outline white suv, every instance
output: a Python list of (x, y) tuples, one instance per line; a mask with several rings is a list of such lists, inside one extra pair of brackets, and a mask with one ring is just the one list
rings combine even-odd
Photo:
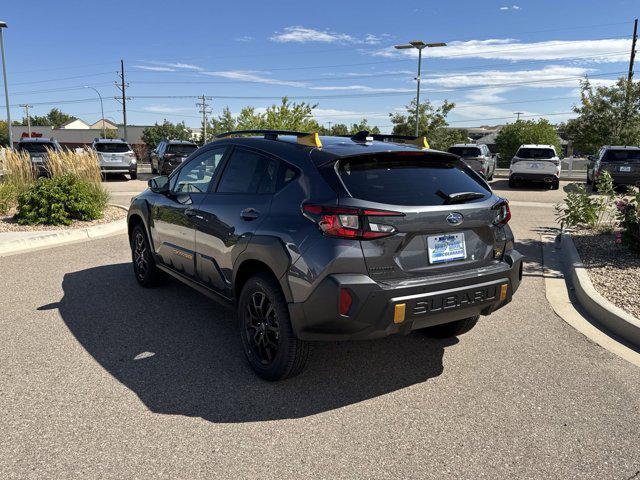
[(553, 145), (528, 144), (520, 146), (511, 162), (509, 174), (509, 187), (515, 187), (525, 181), (543, 182), (551, 188), (557, 190), (559, 187), (559, 179), (561, 168), (561, 164), (560, 159)]
[(101, 172), (105, 176), (111, 173), (116, 174), (128, 174), (132, 180), (137, 179), (137, 158), (131, 146), (122, 139), (100, 139), (96, 138), (91, 146), (97, 153), (99, 159)]

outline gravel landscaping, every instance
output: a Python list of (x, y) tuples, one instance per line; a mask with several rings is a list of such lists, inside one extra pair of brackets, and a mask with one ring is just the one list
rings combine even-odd
[(0, 233), (9, 232), (25, 232), (40, 231), (63, 230), (92, 227), (93, 226), (112, 222), (126, 217), (127, 213), (124, 209), (109, 205), (105, 210), (102, 218), (91, 221), (79, 221), (75, 220), (69, 225), (20, 225), (12, 218), (16, 211), (10, 211), (8, 215), (4, 216), (0, 216)]
[(571, 234), (582, 261), (586, 268), (591, 281), (598, 292), (614, 304), (637, 318), (640, 318), (640, 256), (632, 252), (624, 245), (615, 243), (615, 238), (612, 233), (600, 234), (585, 229)]

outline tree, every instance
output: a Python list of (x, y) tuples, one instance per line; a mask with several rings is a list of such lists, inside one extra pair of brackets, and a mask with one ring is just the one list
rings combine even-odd
[(144, 129), (141, 138), (148, 148), (152, 150), (156, 148), (160, 141), (165, 139), (176, 140), (191, 140), (192, 136), (192, 132), (183, 122), (174, 124), (165, 119), (162, 124), (155, 123), (155, 125)]
[(585, 153), (595, 153), (602, 145), (640, 145), (640, 82), (629, 82), (624, 78), (620, 78), (614, 86), (601, 86), (594, 88), (586, 78), (581, 84), (581, 102), (579, 106), (574, 106), (573, 111), (578, 114), (577, 118), (568, 121), (562, 128), (563, 133), (573, 142), (575, 150)]
[(539, 119), (538, 121), (530, 120), (519, 120), (512, 124), (508, 124), (501, 129), (496, 138), (496, 149), (503, 159), (511, 159), (515, 154), (520, 146), (524, 144), (547, 144), (554, 145), (559, 154), (561, 150), (560, 138), (554, 125), (550, 124), (548, 120), (544, 119)]
[(6, 121), (0, 121), (0, 146), (8, 146), (9, 144), (9, 133), (7, 123)]
[(360, 123), (354, 123), (350, 128), (348, 134), (353, 135), (361, 131), (367, 131), (373, 134), (378, 134), (381, 132), (377, 126), (370, 126), (366, 118), (363, 118)]
[[(456, 105), (445, 100), (441, 106), (436, 108), (427, 100), (420, 103), (419, 112), (419, 136), (426, 136), (428, 140), (437, 129), (447, 126), (446, 118), (448, 114)], [(410, 136), (415, 135), (416, 131), (416, 102), (414, 98), (406, 108), (407, 114), (394, 113), (390, 115), (393, 126), (393, 134), (397, 135)]]
[[(34, 115), (29, 118), (31, 126), (51, 126), (56, 129), (61, 127), (67, 121), (76, 119), (76, 117), (65, 113), (56, 108), (52, 108), (48, 114), (42, 116)], [(14, 125), (23, 126), (27, 126), (27, 119), (26, 117), (20, 122), (13, 122)]]
[(430, 147), (433, 149), (444, 151), (448, 150), (453, 145), (459, 143), (468, 143), (469, 139), (467, 130), (462, 129), (442, 127), (435, 129), (428, 139)]

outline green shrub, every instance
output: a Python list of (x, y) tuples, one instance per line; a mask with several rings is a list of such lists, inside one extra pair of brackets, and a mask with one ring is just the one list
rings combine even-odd
[(13, 184), (9, 183), (0, 183), (0, 215), (6, 215), (9, 211), (15, 204), (17, 199), (18, 194), (18, 190)]
[(18, 211), (16, 215), (19, 224), (26, 225), (36, 224), (63, 225), (68, 225), (74, 220), (80, 220), (87, 221), (101, 218), (109, 197), (107, 192), (99, 185), (78, 179), (73, 173), (49, 178), (41, 178), (18, 197)]
[(640, 192), (639, 190), (631, 200), (626, 199), (622, 199), (616, 202), (617, 212), (617, 217), (621, 230), (616, 239), (616, 243), (624, 243), (633, 251), (640, 253)]
[(614, 223), (613, 204), (615, 197), (615, 192), (612, 178), (609, 172), (605, 171), (600, 177), (597, 182), (598, 191), (602, 194), (598, 197), (591, 197), (587, 192), (584, 185), (579, 185), (575, 192), (569, 192), (565, 200), (565, 205), (559, 204), (554, 205), (557, 221), (566, 227), (586, 226), (601, 230), (612, 229)]

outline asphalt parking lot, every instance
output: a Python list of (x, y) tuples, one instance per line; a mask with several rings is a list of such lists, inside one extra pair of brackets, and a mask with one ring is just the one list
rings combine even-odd
[[(232, 312), (175, 281), (155, 290), (140, 289), (132, 276), (126, 235), (3, 258), (0, 264), (4, 314), (1, 318), (0, 362), (4, 374), (0, 378), (0, 468), (3, 478), (382, 478), (633, 478), (640, 470), (640, 370), (586, 339), (554, 314), (546, 300), (541, 269), (540, 231), (554, 226), (553, 204), (563, 200), (567, 182), (558, 191), (530, 188), (511, 190), (501, 178), (491, 186), (510, 200), (518, 249), (526, 255), (525, 278), (513, 302), (457, 340), (431, 340), (418, 333), (375, 341), (316, 344), (307, 370), (299, 377), (275, 385), (258, 380), (244, 363)], [(114, 202), (124, 204), (147, 184), (145, 175), (138, 181), (109, 180)]]

